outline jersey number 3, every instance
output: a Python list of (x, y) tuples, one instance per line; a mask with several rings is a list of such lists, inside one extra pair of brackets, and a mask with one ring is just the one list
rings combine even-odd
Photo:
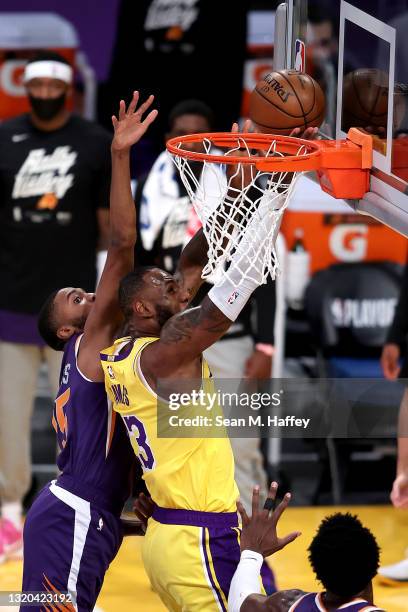
[(123, 416), (126, 426), (128, 430), (130, 439), (134, 448), (134, 441), (136, 442), (138, 449), (135, 453), (141, 462), (142, 466), (145, 470), (151, 470), (154, 468), (155, 460), (151, 449), (148, 444), (147, 435), (143, 424), (137, 417), (133, 416)]

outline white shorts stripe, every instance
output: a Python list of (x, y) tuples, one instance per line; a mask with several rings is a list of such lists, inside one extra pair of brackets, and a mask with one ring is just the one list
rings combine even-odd
[(91, 519), (90, 507), (90, 503), (55, 484), (53, 480), (50, 486), (50, 491), (58, 498), (70, 507), (75, 511), (75, 517), (73, 547), (72, 560), (68, 579), (67, 588), (68, 592), (72, 595), (73, 602), (76, 610), (78, 610), (76, 603), (77, 591), (77, 583), (81, 560)]
[(218, 594), (213, 587), (208, 571), (206, 561), (205, 553), (203, 547), (203, 542), (205, 542), (205, 536), (204, 529), (202, 526), (199, 530), (199, 544), (200, 552), (204, 574), (206, 578), (208, 584), (211, 589), (219, 611), (223, 612), (223, 609), (220, 603)]

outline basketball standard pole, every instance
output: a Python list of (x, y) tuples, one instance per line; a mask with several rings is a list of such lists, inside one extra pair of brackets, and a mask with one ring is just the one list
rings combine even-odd
[[(271, 375), (271, 379), (281, 379), (283, 374), (285, 332), (286, 302), (285, 297), (284, 274), (284, 263), (286, 255), (286, 247), (285, 242), (282, 236), (278, 234), (276, 242), (276, 250), (278, 258), (281, 265), (281, 273), (277, 278), (275, 283), (276, 297), (276, 304), (274, 328), (274, 352), (272, 364)], [(288, 57), (288, 35), (289, 7), (287, 3), (282, 3), (277, 8), (275, 15), (274, 51), (273, 64), (274, 71), (288, 68), (290, 61)], [(281, 459), (281, 439), (276, 437), (268, 439), (267, 450), (268, 464), (276, 471), (279, 467)]]

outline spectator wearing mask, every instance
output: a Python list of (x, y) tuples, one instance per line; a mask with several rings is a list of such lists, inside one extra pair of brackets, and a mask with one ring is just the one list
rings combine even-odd
[(30, 112), (7, 121), (0, 126), (0, 274), (2, 289), (0, 293), (0, 462), (0, 498), (2, 509), (0, 540), (6, 555), (20, 556), (22, 500), (31, 483), (30, 454), (30, 424), (39, 368), (43, 361), (47, 363), (51, 390), (55, 394), (58, 387), (61, 355), (47, 348), (37, 332), (37, 316), (44, 299), (56, 288), (66, 285), (93, 291), (95, 287), (97, 248), (105, 248), (107, 232), (110, 172), (110, 134), (95, 124), (70, 113), (66, 103), (71, 94), (73, 69), (63, 57), (56, 53), (47, 51), (38, 54), (25, 65), (24, 81), (31, 108)]

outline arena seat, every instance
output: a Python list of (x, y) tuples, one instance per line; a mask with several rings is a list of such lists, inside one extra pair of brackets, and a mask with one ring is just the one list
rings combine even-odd
[(345, 468), (340, 459), (350, 458), (352, 447), (374, 448), (396, 436), (398, 408), (402, 392), (401, 385), (383, 379), (379, 360), (398, 298), (403, 266), (390, 262), (365, 262), (333, 265), (316, 273), (312, 278), (306, 292), (305, 307), (315, 344), (317, 363), (317, 376), (325, 380), (325, 406), (328, 434), (324, 446), (320, 445), (320, 456), (324, 448), (329, 461), (333, 501), (337, 504), (342, 502), (344, 487)]

